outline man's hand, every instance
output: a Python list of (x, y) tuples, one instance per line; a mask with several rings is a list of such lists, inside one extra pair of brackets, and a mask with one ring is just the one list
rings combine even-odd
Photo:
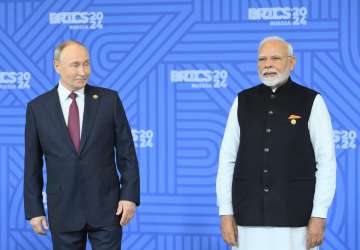
[(120, 223), (121, 226), (123, 226), (129, 223), (129, 222), (134, 216), (136, 208), (136, 206), (134, 202), (124, 200), (120, 200), (118, 204), (118, 206), (116, 214), (117, 215), (121, 216)]
[(232, 246), (237, 246), (238, 244), (238, 232), (236, 223), (234, 217), (231, 215), (222, 215), (221, 218), (221, 230), (222, 236), (225, 242)]
[(41, 235), (45, 235), (47, 230), (49, 229), (47, 221), (45, 216), (39, 216), (30, 219), (30, 223), (33, 229), (37, 234)]
[(325, 228), (326, 220), (322, 218), (311, 217), (308, 224), (307, 231), (307, 249), (313, 248), (313, 247), (321, 245), (323, 241), (324, 237)]

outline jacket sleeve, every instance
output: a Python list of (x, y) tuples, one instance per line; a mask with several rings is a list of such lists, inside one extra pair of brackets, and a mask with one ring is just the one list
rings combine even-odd
[(43, 152), (40, 143), (34, 113), (30, 104), (28, 104), (26, 112), (25, 139), (25, 149), (24, 172), (24, 198), (25, 216), (28, 220), (34, 217), (45, 215), (43, 203), (42, 188), (43, 190), (43, 176), (42, 172), (43, 166)]
[(117, 167), (121, 175), (120, 182), (121, 187), (120, 200), (126, 200), (131, 201), (138, 205), (140, 204), (140, 181), (138, 163), (135, 149), (131, 131), (128, 121), (126, 117), (124, 109), (120, 100), (117, 94), (115, 94), (115, 106), (114, 110), (115, 130), (115, 139), (116, 157), (116, 161)]

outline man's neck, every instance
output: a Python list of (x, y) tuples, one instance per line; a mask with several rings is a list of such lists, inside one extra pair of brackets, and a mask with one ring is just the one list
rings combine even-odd
[(76, 89), (70, 87), (62, 83), (61, 79), (59, 82), (59, 86), (60, 85), (67, 90), (71, 92), (74, 92), (84, 89), (84, 87)]

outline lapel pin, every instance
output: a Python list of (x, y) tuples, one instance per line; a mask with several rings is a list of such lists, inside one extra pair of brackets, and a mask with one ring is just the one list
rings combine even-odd
[(289, 116), (288, 119), (292, 125), (295, 125), (297, 122), (297, 120), (303, 118), (301, 116), (292, 114), (292, 115)]
[(95, 100), (96, 100), (100, 97), (96, 94), (95, 94), (91, 97)]

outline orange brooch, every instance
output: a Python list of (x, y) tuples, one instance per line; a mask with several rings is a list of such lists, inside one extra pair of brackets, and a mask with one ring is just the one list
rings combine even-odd
[(292, 125), (295, 125), (297, 122), (297, 120), (302, 118), (302, 117), (298, 115), (293, 114), (289, 116), (288, 119)]

